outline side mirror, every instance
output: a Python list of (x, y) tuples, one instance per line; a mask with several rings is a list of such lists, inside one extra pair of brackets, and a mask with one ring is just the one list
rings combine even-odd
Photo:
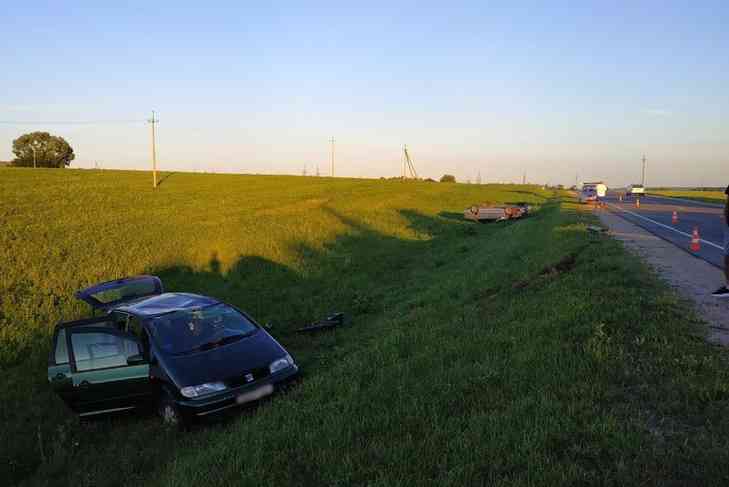
[(127, 360), (127, 365), (138, 365), (145, 364), (146, 360), (142, 355), (138, 354), (137, 355), (133, 355), (128, 357)]

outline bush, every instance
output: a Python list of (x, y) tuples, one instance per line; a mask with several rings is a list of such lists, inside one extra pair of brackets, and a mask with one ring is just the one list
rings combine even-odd
[(440, 178), (440, 182), (445, 183), (445, 182), (450, 183), (454, 183), (457, 181), (456, 180), (455, 176), (449, 174), (445, 174)]

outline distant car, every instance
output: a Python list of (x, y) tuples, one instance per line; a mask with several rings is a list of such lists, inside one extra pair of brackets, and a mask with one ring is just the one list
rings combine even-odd
[(57, 324), (55, 328), (48, 369), (48, 379), (54, 390), (71, 409), (83, 417), (135, 409), (145, 406), (154, 406), (167, 424), (183, 424), (192, 419), (208, 416), (266, 396), (298, 374), (298, 366), (284, 348), (249, 316), (236, 308), (210, 297), (187, 293), (164, 293), (160, 279), (155, 276), (137, 276), (102, 283), (77, 292), (75, 296), (103, 312), (102, 316)]
[(597, 201), (598, 197), (595, 187), (590, 186), (582, 189), (580, 193), (579, 199), (580, 203), (585, 203)]
[(643, 185), (639, 185), (635, 184), (637, 185), (629, 185), (626, 191), (626, 195), (630, 196), (631, 195), (641, 195), (645, 194), (645, 189)]

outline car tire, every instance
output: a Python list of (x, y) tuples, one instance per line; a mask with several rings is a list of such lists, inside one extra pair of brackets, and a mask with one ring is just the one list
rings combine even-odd
[(186, 428), (186, 423), (171, 393), (166, 389), (161, 389), (159, 399), (157, 405), (157, 412), (162, 421), (163, 425), (170, 427), (174, 427), (182, 430)]

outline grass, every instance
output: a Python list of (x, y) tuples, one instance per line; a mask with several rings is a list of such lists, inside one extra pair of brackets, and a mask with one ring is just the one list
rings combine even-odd
[[(614, 241), (585, 232), (594, 219), (568, 200), (532, 187), (413, 183), (302, 178), (174, 174), (154, 193), (146, 175), (140, 173), (1, 169), (3, 233), (0, 237), (3, 397), (0, 475), (11, 483), (95, 485), (352, 485), (587, 485), (722, 485), (729, 476), (729, 378), (725, 352), (704, 344), (692, 311)], [(169, 289), (196, 291), (225, 299), (273, 326), (273, 333), (301, 363), (306, 375), (298, 386), (224, 422), (199, 427), (185, 434), (163, 428), (154, 417), (120, 417), (80, 424), (47, 389), (44, 364), (49, 330), (56, 319), (80, 316), (86, 310), (71, 299), (72, 290), (91, 282), (141, 272), (160, 274)], [(539, 203), (536, 215), (518, 223), (481, 225), (461, 221), (461, 208), (481, 200)], [(293, 328), (333, 310), (344, 310), (352, 319), (346, 328), (316, 336), (294, 335)]]
[(654, 194), (663, 196), (676, 197), (711, 203), (715, 203), (724, 204), (727, 198), (723, 191), (719, 190), (714, 191), (692, 190), (649, 190), (650, 194)]

